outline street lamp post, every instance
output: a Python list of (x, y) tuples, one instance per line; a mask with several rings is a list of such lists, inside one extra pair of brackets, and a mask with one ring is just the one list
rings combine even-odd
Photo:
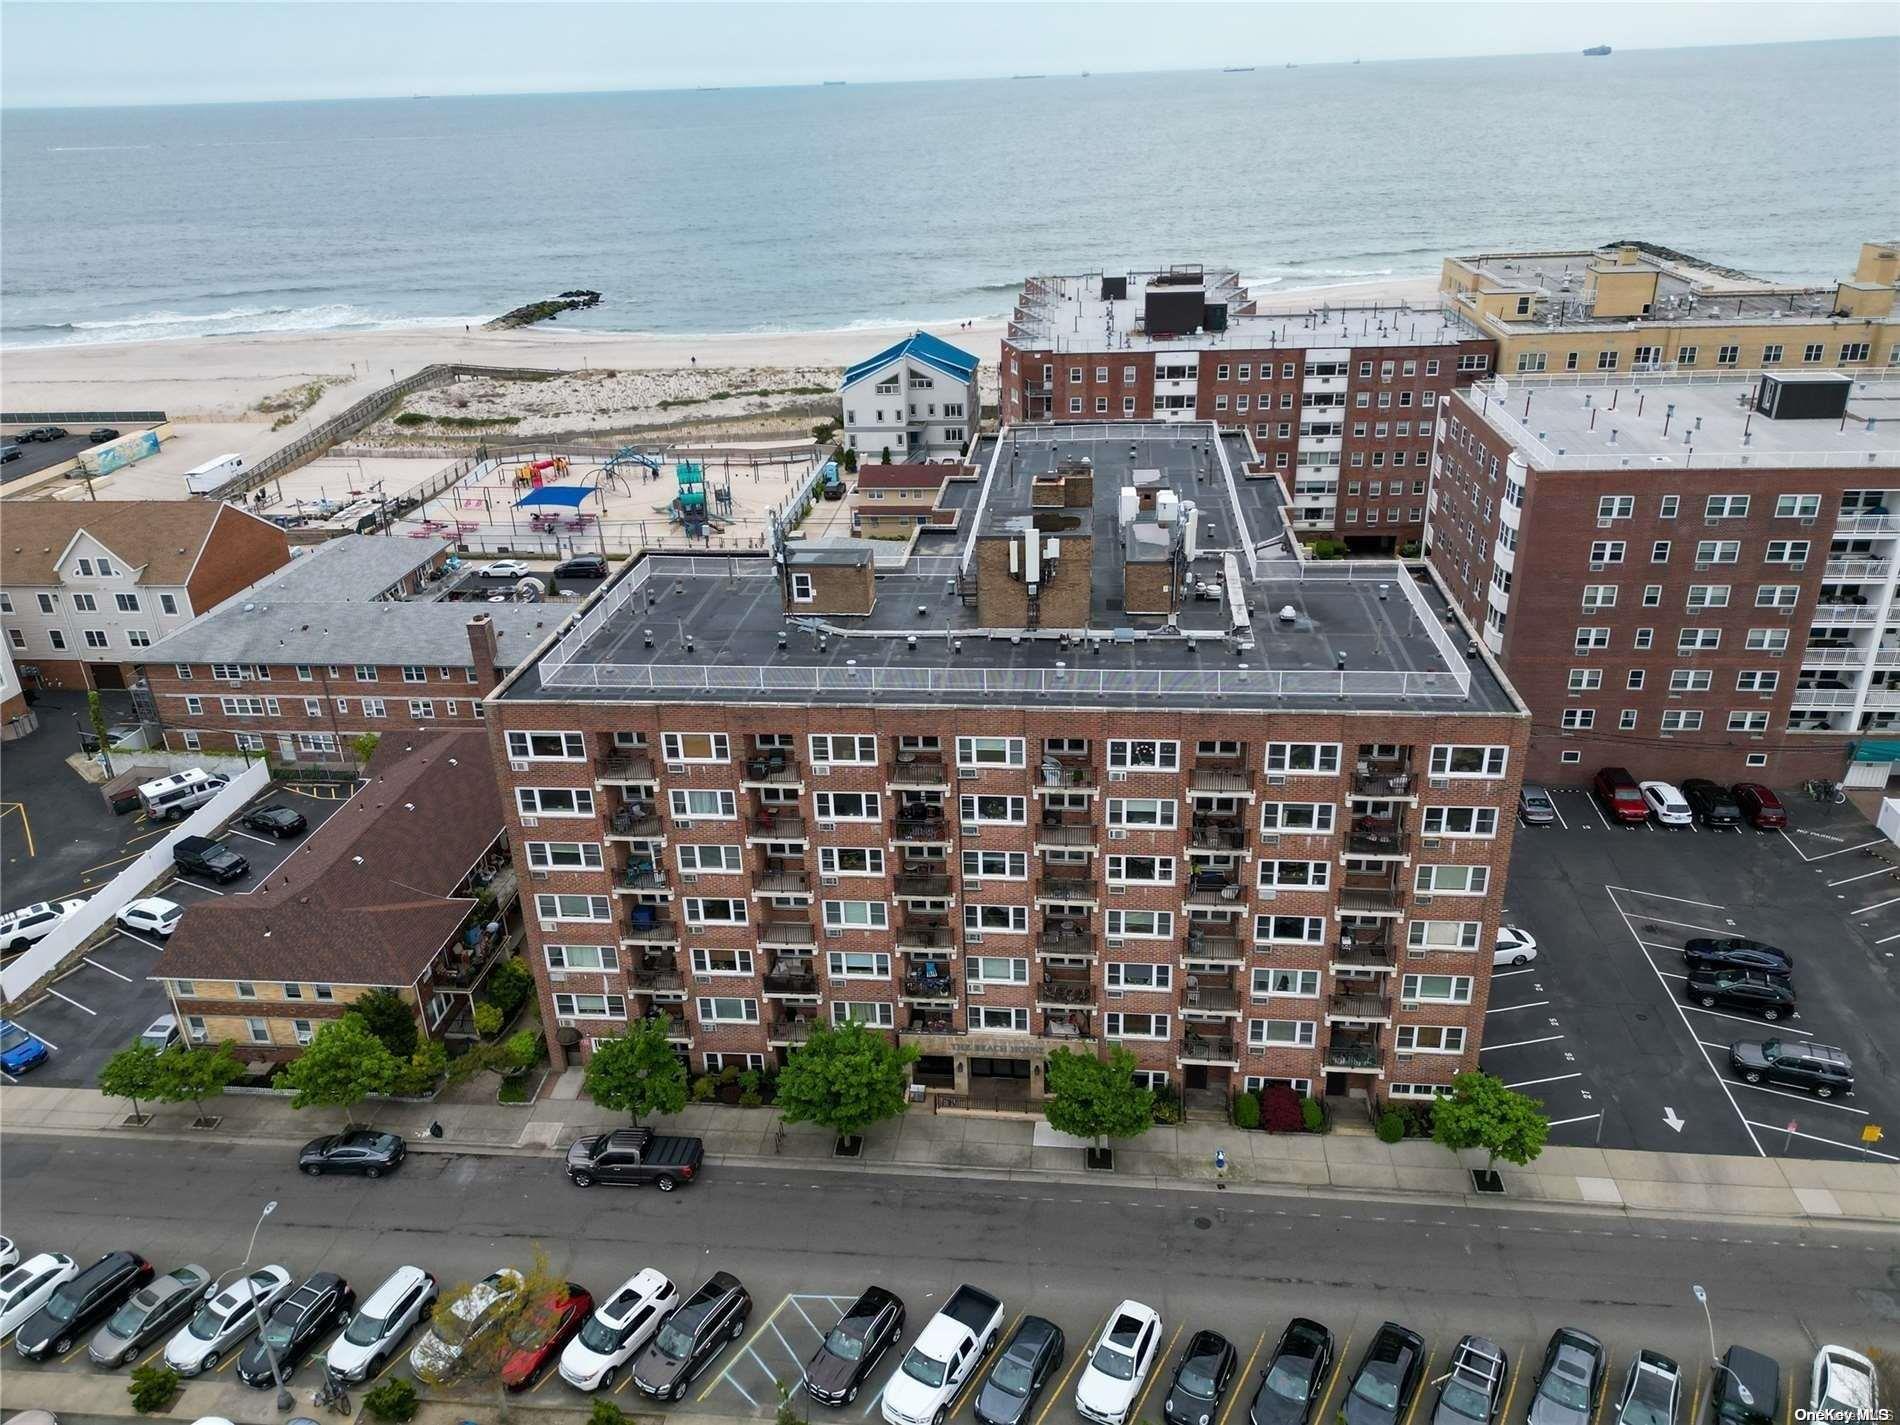
[[(294, 1399), (287, 1387), (277, 1355), (265, 1334), (265, 1323), (257, 1303), (257, 1292), (254, 1286), (248, 1292), (249, 1306), (256, 1332), (265, 1352), (277, 1389), (276, 1408), (281, 1411), (288, 1411), (294, 1408)], [(253, 1233), (241, 1270), (248, 1268), (258, 1235), (265, 1218), (272, 1214), (278, 1205), (274, 1199), (264, 1204)]]
[(1715, 1370), (1725, 1372), (1734, 1379), (1737, 1393), (1743, 1406), (1751, 1406), (1755, 1403), (1752, 1393), (1734, 1370), (1721, 1360), (1717, 1354), (1711, 1314), (1706, 1291), (1701, 1284), (1693, 1284), (1692, 1289), (1695, 1299), (1703, 1308), (1709, 1336), (1710, 1361)]

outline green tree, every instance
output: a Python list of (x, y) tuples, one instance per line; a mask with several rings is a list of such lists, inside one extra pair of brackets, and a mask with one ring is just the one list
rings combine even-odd
[(107, 775), (112, 776), (109, 746), (108, 728), (101, 695), (97, 690), (89, 690), (86, 696), (89, 718), (98, 746), (98, 752)]
[(131, 1102), (134, 1116), (142, 1116), (139, 1099), (156, 1100), (161, 1071), (158, 1065), (159, 1053), (154, 1046), (136, 1042), (114, 1055), (100, 1068), (97, 1084), (101, 1092), (109, 1096), (126, 1098)]
[(204, 1098), (220, 1092), (243, 1073), (242, 1066), (235, 1057), (228, 1042), (215, 1045), (176, 1045), (157, 1056), (151, 1093), (159, 1101), (176, 1103), (189, 1100), (193, 1102), (201, 1119), (205, 1117)]
[(1146, 1132), (1153, 1122), (1153, 1091), (1134, 1084), (1134, 1057), (1126, 1048), (1114, 1047), (1106, 1059), (1085, 1052), (1057, 1049), (1050, 1054), (1044, 1076), (1050, 1097), (1044, 1101), (1045, 1116), (1052, 1127), (1071, 1136), (1090, 1139), (1099, 1153), (1105, 1138), (1135, 1138)]
[(492, 1040), (501, 1030), (504, 1016), (501, 1007), (486, 1001), (475, 1004), (472, 1014), (473, 1026), (478, 1037), (484, 1041)]
[(612, 1400), (596, 1397), (589, 1415), (587, 1425), (625, 1425), (628, 1418), (620, 1408)]
[(844, 452), (842, 461), (844, 472), (849, 473), (856, 473), (858, 466), (858, 451), (853, 447), (847, 447)]
[(396, 990), (380, 987), (368, 991), (351, 1004), (351, 1012), (359, 1016), (372, 1034), (396, 1057), (407, 1059), (416, 1052), (419, 1034), (415, 1012)]
[(1542, 1102), (1506, 1087), (1498, 1077), (1471, 1070), (1454, 1076), (1451, 1095), (1438, 1097), (1434, 1102), (1433, 1139), (1453, 1152), (1482, 1147), (1487, 1153), (1486, 1172), (1491, 1171), (1499, 1158), (1520, 1167), (1535, 1159), (1543, 1149), (1549, 1128)]
[(605, 1110), (628, 1113), (636, 1124), (649, 1113), (676, 1114), (684, 1108), (687, 1098), (687, 1072), (667, 1039), (667, 1021), (651, 1017), (633, 1022), (624, 1034), (597, 1042), (585, 1071), (585, 1089), (591, 1099)]
[(776, 1102), (786, 1123), (813, 1122), (830, 1128), (847, 1140), (856, 1139), (868, 1125), (904, 1112), (908, 1101), (909, 1066), (919, 1055), (915, 1045), (894, 1046), (888, 1039), (854, 1020), (836, 1028), (815, 1026), (807, 1043), (793, 1051), (778, 1078)]
[(161, 1363), (141, 1365), (132, 1371), (128, 1386), (128, 1393), (135, 1410), (141, 1413), (158, 1413), (168, 1411), (182, 1390), (181, 1379), (177, 1371)]
[(395, 1086), (395, 1093), (417, 1096), (429, 1094), (445, 1074), (449, 1062), (446, 1048), (439, 1041), (423, 1040), (409, 1057)]
[(380, 741), (380, 734), (372, 732), (364, 732), (350, 739), (350, 746), (356, 757), (360, 768), (366, 766), (376, 751)]
[(300, 1056), (285, 1069), (284, 1080), (295, 1092), (291, 1106), (298, 1109), (315, 1106), (342, 1108), (349, 1122), (355, 1123), (351, 1109), (371, 1093), (390, 1093), (401, 1080), (405, 1066), (368, 1029), (362, 1019), (351, 1013), (322, 1025)]
[(489, 975), (484, 990), (486, 1000), (500, 1010), (504, 1020), (515, 1012), (533, 992), (534, 982), (532, 973), (520, 959), (509, 958), (496, 965)]
[(882, 447), (880, 464), (888, 465), (892, 464), (892, 453), (889, 445)]
[(364, 1406), (371, 1416), (377, 1420), (396, 1422), (401, 1425), (413, 1419), (419, 1409), (419, 1397), (414, 1385), (407, 1379), (393, 1375), (365, 1393)]

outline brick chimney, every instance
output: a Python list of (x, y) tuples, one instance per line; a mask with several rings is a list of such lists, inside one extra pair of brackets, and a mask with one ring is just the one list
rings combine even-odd
[(485, 612), (471, 618), (467, 626), (473, 666), (480, 695), (485, 696), (496, 686), (501, 677), (498, 641), (491, 615)]

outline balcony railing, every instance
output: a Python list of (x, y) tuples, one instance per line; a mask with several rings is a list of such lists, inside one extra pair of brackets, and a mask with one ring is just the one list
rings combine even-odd
[(660, 834), (663, 825), (660, 817), (647, 803), (643, 803), (615, 808), (609, 817), (609, 834), (613, 836), (628, 837), (652, 836)]
[(896, 944), (900, 949), (923, 950), (951, 950), (955, 944), (954, 932), (947, 919), (940, 917), (908, 917), (897, 927)]
[(920, 787), (924, 788), (947, 787), (949, 781), (947, 765), (941, 757), (905, 754), (900, 753), (889, 769), (888, 782), (893, 787)]
[(1328, 1068), (1350, 1071), (1382, 1072), (1384, 1062), (1383, 1052), (1375, 1039), (1349, 1038), (1345, 1039), (1336, 1037), (1326, 1050), (1325, 1061)]
[(805, 840), (806, 836), (806, 824), (801, 816), (780, 814), (754, 816), (749, 823), (748, 836), (752, 839), (783, 841)]
[(677, 1014), (662, 1014), (656, 1013), (645, 1017), (663, 1023), (666, 1028), (666, 1036), (670, 1041), (683, 1042), (690, 1042), (690, 1032), (685, 1016)]
[(1058, 1039), (1083, 1039), (1092, 1037), (1092, 1012), (1083, 1010), (1064, 1010), (1046, 1013), (1044, 1037)]
[(1389, 1020), (1391, 1013), (1391, 1000), (1385, 993), (1336, 990), (1328, 1000), (1327, 1013), (1329, 1018), (1343, 1020)]
[(777, 920), (767, 922), (760, 928), (759, 939), (761, 945), (812, 945), (816, 942), (813, 928), (808, 921)]
[(1198, 872), (1190, 878), (1187, 903), (1191, 905), (1213, 906), (1238, 902), (1244, 894), (1244, 888), (1241, 882), (1217, 873)]
[(935, 1035), (956, 1035), (962, 1032), (957, 1025), (956, 1016), (950, 1011), (938, 1009), (911, 1008), (904, 1027), (908, 1032)]
[(1098, 833), (1087, 823), (1066, 823), (1045, 821), (1037, 826), (1034, 833), (1034, 842), (1037, 847), (1050, 846), (1060, 848), (1071, 848), (1095, 845)]
[(1204, 1063), (1238, 1065), (1235, 1039), (1231, 1036), (1208, 1035), (1189, 1031), (1180, 1042), (1180, 1058), (1185, 1063)]
[(958, 992), (955, 975), (946, 970), (939, 969), (933, 973), (910, 971), (904, 975), (902, 983), (902, 997), (907, 1000), (940, 1001), (954, 1001)]
[(742, 770), (742, 784), (758, 786), (797, 785), (802, 779), (802, 769), (797, 760), (782, 750), (775, 749), (752, 754), (746, 758)]
[(1360, 816), (1352, 819), (1347, 838), (1348, 850), (1356, 854), (1376, 856), (1394, 856), (1404, 854), (1409, 840), (1401, 819), (1388, 817)]
[(597, 763), (599, 780), (621, 782), (651, 782), (654, 778), (654, 765), (650, 755), (645, 751), (623, 750), (614, 751), (599, 758)]
[(763, 992), (769, 996), (817, 996), (820, 992), (819, 981), (809, 959), (779, 959), (763, 976)]
[(1237, 988), (1231, 981), (1209, 982), (1206, 976), (1189, 977), (1200, 982), (1187, 984), (1182, 1004), (1185, 1012), (1229, 1013), (1238, 1011), (1240, 1004)]
[(653, 994), (668, 993), (684, 993), (684, 978), (670, 962), (648, 962), (636, 965), (628, 971), (628, 984), (636, 992)]
[(1039, 984), (1036, 997), (1039, 1004), (1073, 1005), (1085, 1005), (1094, 1003), (1095, 989), (1092, 980), (1081, 976), (1044, 976)]
[(806, 1043), (811, 1035), (814, 1021), (808, 1018), (778, 1017), (772, 1021), (768, 1030), (768, 1042), (777, 1045), (794, 1045)]
[(1245, 958), (1245, 949), (1239, 937), (1234, 934), (1190, 928), (1186, 935), (1185, 959), (1223, 963), (1242, 963)]
[(1196, 766), (1190, 774), (1190, 790), (1194, 792), (1241, 795), (1252, 791), (1251, 778), (1240, 762), (1204, 762)]
[(1245, 849), (1247, 842), (1247, 828), (1244, 822), (1236, 818), (1195, 818), (1191, 824), (1188, 844), (1195, 849), (1223, 851), (1233, 851)]
[(1097, 784), (1097, 777), (1091, 764), (1086, 757), (1069, 757), (1045, 756), (1040, 764), (1041, 786), (1047, 790), (1071, 789), (1078, 790), (1093, 789)]
[(680, 938), (678, 923), (672, 919), (634, 914), (629, 916), (623, 927), (622, 939), (638, 943), (661, 944), (677, 944)]
[(1340, 893), (1340, 908), (1347, 912), (1370, 912), (1395, 911), (1399, 909), (1402, 893), (1400, 883), (1394, 878), (1349, 874), (1343, 878)]
[(1415, 794), (1415, 786), (1409, 766), (1403, 763), (1368, 763), (1361, 769), (1355, 769), (1352, 779), (1352, 792), (1356, 797), (1405, 797)]
[(947, 874), (928, 872), (901, 872), (894, 877), (894, 894), (899, 897), (910, 898), (941, 898), (947, 896), (950, 890), (950, 880)]
[(933, 844), (948, 841), (945, 818), (941, 816), (900, 816), (895, 819), (894, 840), (899, 843), (916, 843)]
[(1085, 920), (1063, 920), (1045, 921), (1037, 936), (1037, 950), (1046, 954), (1088, 955), (1094, 952), (1093, 927)]
[(472, 948), (460, 939), (440, 953), (433, 968), (432, 979), (437, 988), (470, 988), (481, 981), (496, 960), (506, 941), (506, 934), (492, 936), (483, 934)]
[(1074, 893), (1085, 894), (1092, 892), (1094, 884), (1094, 876), (1090, 868), (1082, 866), (1045, 866), (1041, 870), (1041, 882), (1045, 893), (1052, 894)]
[(616, 887), (625, 890), (664, 890), (668, 884), (664, 873), (649, 856), (631, 860), (621, 869), (616, 879)]
[(803, 872), (781, 870), (767, 872), (758, 876), (755, 884), (758, 891), (765, 894), (778, 895), (810, 894), (811, 889), (810, 878)]
[(1388, 940), (1358, 941), (1342, 938), (1331, 957), (1331, 963), (1337, 966), (1360, 969), (1396, 969), (1396, 952), (1394, 944)]

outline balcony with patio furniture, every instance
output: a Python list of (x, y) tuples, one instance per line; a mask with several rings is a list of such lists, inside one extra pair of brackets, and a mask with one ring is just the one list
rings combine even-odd
[(820, 997), (821, 988), (811, 954), (772, 953), (770, 964), (762, 978), (763, 996), (768, 999), (805, 1000), (815, 1001)]
[(1086, 1040), (1094, 1037), (1092, 1008), (1048, 1009), (1044, 1015), (1043, 1037), (1065, 1041)]
[(1094, 869), (1091, 864), (1075, 863), (1049, 863), (1045, 861), (1039, 863), (1039, 869), (1036, 894), (1038, 899), (1054, 900), (1065, 903), (1092, 903), (1097, 897)]
[(1393, 815), (1359, 814), (1350, 819), (1347, 835), (1347, 851), (1352, 855), (1370, 858), (1397, 858), (1409, 854), (1412, 840), (1403, 812), (1396, 809)]
[(1044, 754), (1039, 765), (1038, 791), (1090, 791), (1096, 789), (1098, 782), (1089, 755), (1085, 753)]
[(1245, 893), (1244, 885), (1235, 874), (1223, 869), (1201, 867), (1190, 871), (1186, 904), (1201, 906), (1217, 906), (1234, 904), (1240, 901)]
[(952, 891), (950, 877), (942, 871), (900, 869), (893, 879), (893, 896), (900, 902), (919, 900), (939, 901), (948, 897)]
[(1210, 922), (1191, 922), (1185, 936), (1184, 959), (1194, 962), (1220, 964), (1239, 964), (1245, 961), (1247, 950), (1236, 928), (1221, 930)]
[(1242, 1009), (1236, 971), (1217, 972), (1198, 969), (1185, 975), (1182, 1005), (1183, 1015), (1190, 1018), (1198, 1016), (1238, 1018)]
[(1397, 958), (1396, 939), (1389, 924), (1382, 922), (1371, 925), (1349, 925), (1344, 927), (1330, 956), (1333, 970), (1370, 970), (1391, 971), (1395, 969)]
[(1382, 988), (1368, 987), (1379, 985), (1379, 981), (1349, 980), (1336, 983), (1327, 1001), (1325, 1017), (1329, 1023), (1364, 1023), (1391, 1024), (1391, 996)]
[(807, 920), (775, 919), (765, 921), (759, 928), (758, 942), (761, 947), (796, 950), (800, 947), (811, 947), (816, 944), (816, 938), (812, 924)]
[(607, 835), (608, 839), (629, 839), (660, 836), (664, 825), (653, 803), (642, 798), (625, 798), (619, 805), (612, 808), (609, 814)]
[(1355, 761), (1351, 782), (1351, 795), (1356, 798), (1395, 799), (1417, 800), (1417, 785), (1411, 764), (1409, 748), (1395, 754), (1363, 747)]
[(667, 1039), (670, 1043), (690, 1044), (691, 1038), (689, 1026), (684, 1014), (654, 1012), (642, 1018), (661, 1021), (665, 1026)]
[(1034, 851), (1054, 850), (1097, 849), (1099, 835), (1086, 813), (1074, 813), (1045, 809), (1035, 829), (1032, 843)]
[(948, 765), (940, 752), (899, 750), (889, 767), (886, 782), (894, 792), (921, 790), (948, 792), (951, 780)]
[(1329, 1070), (1382, 1075), (1384, 1070), (1384, 1052), (1377, 1031), (1349, 1032), (1337, 1030), (1332, 1031), (1324, 1056), (1325, 1065)]
[(661, 917), (654, 906), (636, 905), (630, 908), (621, 930), (622, 943), (637, 945), (676, 946), (681, 942), (678, 922), (669, 917)]
[(942, 914), (907, 913), (900, 916), (896, 931), (896, 943), (898, 950), (906, 952), (933, 952), (946, 956), (955, 956), (957, 944), (955, 930), (949, 918)]
[(1189, 773), (1189, 794), (1213, 794), (1251, 798), (1255, 795), (1252, 777), (1244, 751), (1236, 756), (1197, 756)]
[(599, 782), (621, 784), (652, 784), (655, 777), (654, 764), (649, 753), (643, 748), (617, 747), (596, 759), (596, 775)]
[(1239, 1068), (1239, 1061), (1236, 1039), (1230, 1035), (1207, 1034), (1193, 1029), (1187, 1029), (1180, 1043), (1180, 1062), (1184, 1065), (1223, 1066)]
[[(902, 1027), (907, 1034), (938, 1036), (950, 1036), (963, 1034), (956, 1015), (951, 1009), (943, 1007), (918, 1007), (912, 1006), (902, 1020)], [(934, 1052), (932, 1046), (921, 1043), (920, 1048), (926, 1053)]]
[(783, 812), (762, 812), (749, 819), (746, 829), (746, 840), (749, 845), (776, 842), (803, 842), (808, 838), (805, 820), (799, 815)]
[(787, 1012), (774, 1015), (769, 1024), (767, 1034), (769, 1044), (775, 1047), (787, 1047), (801, 1045), (809, 1040), (814, 1026), (818, 1022), (816, 1011), (809, 1013)]
[(1195, 850), (1241, 852), (1248, 850), (1248, 825), (1242, 818), (1227, 816), (1197, 816), (1191, 818), (1188, 845)]
[(660, 893), (671, 899), (672, 893), (663, 867), (654, 854), (631, 851), (626, 860), (620, 865), (615, 876), (613, 890), (620, 895), (638, 892)]
[(683, 1000), (686, 992), (683, 978), (671, 956), (643, 955), (631, 963), (626, 973), (629, 988), (637, 994), (647, 994), (660, 1001)]
[(925, 962), (903, 974), (900, 997), (904, 1003), (913, 1004), (954, 1006), (957, 998), (957, 981), (955, 973), (946, 963)]
[(909, 803), (901, 806), (894, 820), (893, 841), (900, 846), (948, 846), (951, 840), (946, 819), (940, 808), (925, 804)]
[(812, 896), (811, 878), (801, 869), (797, 869), (796, 864), (779, 858), (770, 858), (756, 878), (754, 884), (754, 895), (794, 899), (802, 903), (809, 903)]
[(1383, 872), (1350, 871), (1341, 877), (1339, 904), (1342, 912), (1360, 915), (1398, 918), (1403, 914), (1404, 883), (1396, 868)]
[(802, 766), (792, 749), (781, 746), (760, 746), (755, 743), (742, 762), (741, 788), (752, 789), (798, 787), (803, 783)]
[(1036, 1002), (1039, 1007), (1062, 1008), (1094, 1004), (1096, 996), (1094, 977), (1088, 971), (1077, 969), (1051, 969), (1042, 976), (1036, 991)]

